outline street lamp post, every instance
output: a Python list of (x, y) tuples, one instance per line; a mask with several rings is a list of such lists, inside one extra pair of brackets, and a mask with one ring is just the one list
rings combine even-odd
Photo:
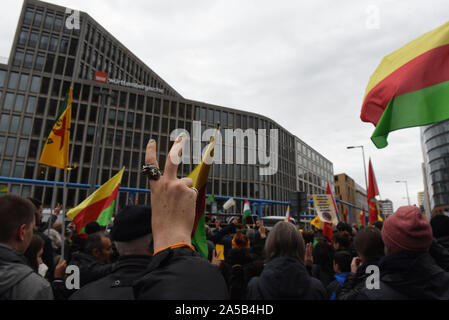
[(366, 192), (368, 192), (367, 174), (366, 171), (366, 164), (364, 152), (364, 148), (362, 144), (361, 146), (348, 146), (347, 149), (360, 148), (362, 149), (363, 162), (364, 168), (364, 174), (365, 180)]
[(405, 183), (407, 196), (408, 203), (409, 207), (411, 205), (410, 202), (409, 194), (408, 189), (408, 184), (406, 180), (401, 180), (399, 181), (394, 181), (397, 183)]
[(93, 151), (93, 158), (91, 174), (89, 194), (91, 194), (95, 191), (95, 187), (97, 182), (97, 177), (98, 165), (100, 150), (100, 145), (102, 133), (104, 122), (104, 114), (105, 108), (106, 98), (113, 95), (107, 90), (103, 90), (101, 89), (97, 92), (101, 98), (101, 104), (100, 109), (99, 120), (96, 131), (95, 143)]

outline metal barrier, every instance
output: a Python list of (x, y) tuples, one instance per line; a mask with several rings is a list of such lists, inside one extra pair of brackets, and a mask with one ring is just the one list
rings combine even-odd
[[(247, 200), (251, 203), (252, 215), (255, 215), (255, 211), (257, 210), (257, 214), (260, 219), (262, 216), (262, 207), (268, 205), (280, 204), (281, 205), (291, 205), (290, 201), (280, 201), (261, 199), (234, 197), (214, 195), (214, 199), (221, 199), (226, 200), (232, 198), (239, 201), (243, 201)], [(53, 181), (6, 177), (0, 176), (0, 182), (25, 184), (62, 187), (64, 186), (64, 182), (57, 182)], [(151, 193), (150, 189), (133, 188), (125, 187), (120, 187), (119, 191), (129, 192), (131, 201), (134, 202), (135, 197), (135, 193)], [(352, 213), (352, 209), (364, 210), (364, 209), (336, 198), (336, 202), (348, 206), (349, 210), (349, 223), (353, 225)], [(89, 189), (91, 184), (67, 183), (67, 188), (78, 188)], [(317, 215), (303, 214), (292, 214), (293, 219), (294, 218), (312, 219)], [(308, 200), (308, 203), (313, 206), (313, 200)], [(95, 189), (99, 188), (102, 185), (96, 185)], [(206, 197), (210, 196), (208, 193)], [(366, 214), (365, 215), (365, 219), (367, 219)]]

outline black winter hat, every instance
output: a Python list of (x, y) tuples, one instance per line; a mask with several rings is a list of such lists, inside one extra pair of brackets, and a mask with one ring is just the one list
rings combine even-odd
[(151, 225), (151, 209), (149, 206), (138, 205), (134, 206), (128, 206), (119, 211), (114, 220), (113, 226), (110, 234), (113, 241), (125, 242), (133, 240), (146, 235), (152, 232)]

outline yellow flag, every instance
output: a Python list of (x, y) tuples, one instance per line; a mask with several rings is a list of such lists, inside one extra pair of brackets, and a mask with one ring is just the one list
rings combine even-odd
[(54, 125), (45, 143), (39, 163), (42, 164), (63, 169), (67, 169), (69, 160), (70, 124), (71, 126), (71, 112), (73, 88), (71, 86), (65, 100), (62, 109), (62, 113)]
[(311, 224), (318, 229), (322, 229), (322, 223), (318, 215), (317, 215), (314, 219), (310, 221)]

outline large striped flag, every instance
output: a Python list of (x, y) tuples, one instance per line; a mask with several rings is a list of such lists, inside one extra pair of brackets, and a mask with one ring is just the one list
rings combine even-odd
[(210, 141), (210, 142), (206, 149), (201, 161), (189, 175), (188, 177), (192, 179), (194, 188), (198, 189), (198, 194), (196, 202), (196, 208), (194, 224), (192, 231), (192, 243), (197, 249), (200, 254), (207, 259), (208, 257), (208, 248), (206, 240), (205, 223), (206, 189), (210, 168), (213, 161), (214, 149), (216, 142), (216, 138), (219, 127), (218, 124)]
[(366, 89), (361, 114), (361, 121), (373, 123), (376, 127), (371, 139), (378, 148), (382, 148), (388, 145), (387, 139), (389, 132), (404, 128), (421, 126), (449, 119), (449, 110), (448, 106), (449, 96), (449, 22), (410, 42), (394, 52), (385, 57), (372, 75)]
[(70, 125), (71, 127), (71, 112), (73, 88), (71, 86), (62, 106), (60, 115), (54, 125), (46, 141), (40, 158), (39, 163), (42, 164), (67, 170), (69, 161)]
[(102, 226), (107, 225), (110, 221), (114, 211), (115, 202), (125, 168), (124, 166), (121, 171), (120, 171), (87, 198), (76, 207), (68, 211), (67, 215), (75, 224), (78, 231), (81, 231), (89, 222), (96, 221)]

